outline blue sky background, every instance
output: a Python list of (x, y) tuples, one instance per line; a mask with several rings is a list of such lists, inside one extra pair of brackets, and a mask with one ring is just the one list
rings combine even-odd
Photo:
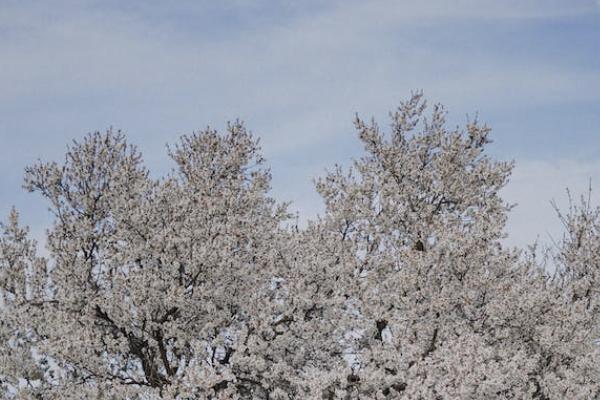
[(43, 200), (21, 189), (23, 168), (39, 159), (60, 160), (70, 140), (110, 126), (124, 130), (132, 143), (137, 144), (156, 177), (172, 167), (164, 147), (181, 135), (210, 125), (222, 130), (227, 120), (241, 118), (262, 140), (263, 150), (273, 170), (273, 195), (282, 200), (291, 200), (304, 217), (314, 216), (322, 207), (310, 181), (336, 162), (346, 164), (361, 151), (352, 123), (353, 116), (375, 117), (386, 127), (388, 111), (414, 90), (423, 90), (430, 101), (447, 105), (451, 125), (462, 124), (475, 113), (493, 128), (493, 156), (517, 161), (512, 183), (505, 190), (506, 200), (519, 203), (508, 224), (509, 244), (526, 245), (539, 235), (543, 242), (560, 234), (560, 225), (548, 203), (552, 199), (565, 206), (567, 186), (575, 193), (585, 192), (590, 178), (597, 189), (594, 198), (600, 204), (600, 3), (592, 0), (320, 1), (60, 1), (49, 2), (0, 0), (0, 213), (5, 216), (15, 204), (38, 239), (51, 221)]

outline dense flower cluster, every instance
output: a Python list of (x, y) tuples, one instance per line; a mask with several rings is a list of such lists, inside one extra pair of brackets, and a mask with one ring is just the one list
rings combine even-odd
[(315, 183), (326, 205), (325, 213), (302, 229), (295, 225), (287, 206), (269, 197), (270, 177), (256, 139), (238, 122), (229, 124), (225, 135), (209, 129), (186, 137), (168, 151), (176, 166), (167, 177), (152, 180), (139, 155), (120, 132), (94, 133), (71, 145), (63, 163), (40, 163), (26, 169), (25, 188), (45, 196), (55, 217), (47, 239), (49, 260), (36, 256), (36, 245), (19, 224), (16, 210), (0, 228), (0, 397), (11, 399), (328, 399), (588, 399), (600, 397), (600, 320), (600, 212), (586, 200), (560, 215), (567, 232), (555, 251), (551, 271), (530, 252), (506, 248), (501, 241), (510, 206), (498, 195), (511, 174), (512, 164), (491, 159), (485, 152), (491, 130), (475, 121), (453, 131), (446, 128), (444, 108), (436, 104), (428, 114), (421, 94), (416, 94), (391, 113), (391, 132), (383, 133), (375, 122), (354, 121), (365, 151), (350, 169), (336, 167)]

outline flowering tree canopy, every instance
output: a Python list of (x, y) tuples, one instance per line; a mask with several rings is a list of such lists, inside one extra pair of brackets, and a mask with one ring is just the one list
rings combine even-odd
[(596, 341), (600, 336), (600, 210), (585, 199), (560, 216), (566, 232), (553, 254), (552, 272), (530, 252), (507, 248), (502, 242), (509, 206), (499, 195), (511, 175), (512, 163), (495, 161), (485, 153), (491, 129), (475, 121), (453, 131), (446, 127), (444, 107), (435, 104), (429, 113), (421, 94), (415, 94), (391, 113), (391, 129), (384, 133), (375, 122), (354, 121), (365, 152), (349, 169), (337, 166), (315, 183), (326, 205), (324, 214), (300, 228), (287, 208), (269, 196), (270, 176), (257, 141), (240, 122), (229, 123), (225, 135), (209, 129), (184, 137), (168, 151), (176, 167), (162, 179), (151, 179), (139, 153), (120, 132), (93, 133), (70, 145), (63, 163), (41, 162), (26, 169), (24, 187), (45, 197), (55, 220), (47, 235), (48, 259), (40, 257), (14, 209), (0, 230), (0, 397), (11, 399), (459, 399), (584, 399), (600, 397), (600, 354)]

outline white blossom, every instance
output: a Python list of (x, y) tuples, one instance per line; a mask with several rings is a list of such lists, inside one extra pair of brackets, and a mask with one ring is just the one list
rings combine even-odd
[(41, 162), (26, 169), (24, 188), (44, 195), (55, 218), (47, 236), (48, 260), (36, 256), (36, 245), (19, 224), (16, 210), (0, 228), (0, 397), (12, 399), (466, 399), (588, 399), (600, 397), (599, 346), (600, 210), (585, 199), (560, 216), (565, 226), (565, 236), (552, 256), (556, 271), (550, 271), (531, 253), (504, 247), (504, 225), (511, 207), (498, 195), (509, 179), (513, 163), (496, 161), (486, 154), (491, 129), (475, 121), (450, 131), (446, 126), (444, 108), (436, 104), (428, 115), (423, 96), (418, 92), (392, 112), (390, 133), (357, 117), (355, 123), (365, 153), (348, 170), (337, 165), (315, 184), (326, 205), (324, 214), (300, 229), (286, 207), (269, 196), (270, 176), (257, 141), (240, 122), (230, 123), (224, 135), (209, 129), (184, 137), (168, 151), (176, 166), (165, 178), (152, 179), (138, 151), (117, 130), (91, 134), (69, 146), (64, 162)]

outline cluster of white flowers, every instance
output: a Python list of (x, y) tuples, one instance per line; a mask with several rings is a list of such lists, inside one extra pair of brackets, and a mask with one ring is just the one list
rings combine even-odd
[(0, 397), (11, 399), (274, 399), (588, 399), (600, 397), (600, 320), (600, 211), (585, 200), (562, 215), (566, 234), (554, 253), (552, 273), (530, 252), (505, 248), (501, 242), (510, 206), (498, 195), (511, 174), (512, 164), (490, 159), (485, 152), (491, 130), (474, 120), (463, 129), (447, 130), (444, 109), (437, 104), (428, 115), (422, 94), (416, 94), (391, 114), (391, 132), (383, 133), (375, 122), (354, 121), (365, 151), (349, 170), (337, 166), (315, 184), (326, 205), (326, 212), (303, 229), (295, 225), (287, 206), (269, 197), (270, 176), (256, 139), (238, 122), (229, 124), (225, 135), (208, 129), (185, 137), (168, 151), (177, 166), (164, 178), (152, 180), (139, 155), (120, 132), (93, 133), (70, 146), (63, 163), (40, 163), (26, 170), (25, 189), (43, 194), (56, 220), (48, 233), (49, 260), (36, 256), (36, 245), (19, 224), (16, 210), (0, 228)]

